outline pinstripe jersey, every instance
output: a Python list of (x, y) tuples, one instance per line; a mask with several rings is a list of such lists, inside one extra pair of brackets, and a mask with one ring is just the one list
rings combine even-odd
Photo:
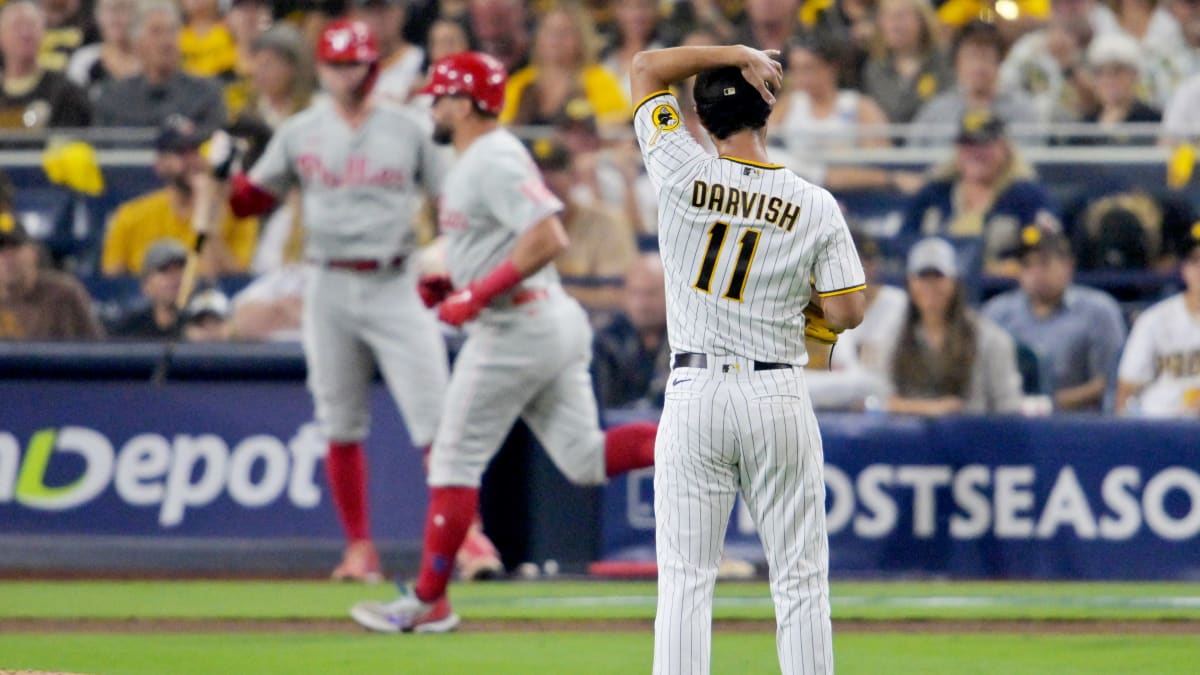
[(829, 192), (804, 180), (782, 166), (709, 155), (681, 123), (679, 103), (670, 92), (662, 91), (645, 98), (634, 113), (634, 125), (647, 170), (658, 197), (659, 244), (665, 268), (669, 340), (672, 351), (738, 356), (761, 361), (806, 365), (803, 309), (810, 300), (810, 284), (824, 297), (865, 288), (865, 275), (839, 207)]

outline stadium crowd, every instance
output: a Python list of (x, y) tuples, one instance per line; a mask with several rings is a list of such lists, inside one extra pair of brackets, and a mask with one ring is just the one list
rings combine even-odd
[[(467, 49), (483, 50), (502, 60), (511, 75), (500, 120), (521, 132), (550, 189), (563, 201), (571, 246), (556, 262), (569, 290), (593, 314), (597, 386), (607, 406), (659, 406), (669, 365), (654, 200), (630, 131), (629, 69), (635, 52), (659, 46), (737, 42), (779, 51), (787, 76), (771, 120), (774, 160), (841, 196), (889, 203), (890, 229), (867, 225), (847, 206), (871, 280), (869, 317), (835, 349), (832, 371), (813, 373), (818, 406), (926, 415), (1068, 411), (1200, 417), (1200, 230), (1189, 185), (1200, 116), (1200, 0), (657, 0), (350, 0), (341, 2), (237, 0), (3, 0), (0, 4), (0, 139), (76, 134), (84, 127), (151, 130), (157, 183), (100, 215), (94, 247), (62, 254), (42, 240), (45, 229), (21, 210), (23, 186), (0, 176), (0, 339), (297, 340), (305, 278), (303, 216), (295, 194), (263, 218), (237, 218), (225, 205), (215, 211), (199, 267), (208, 284), (179, 315), (174, 305), (197, 218), (219, 196), (200, 148), (217, 128), (245, 140), (249, 165), (283, 119), (323, 98), (313, 71), (313, 38), (329, 21), (350, 14), (374, 28), (383, 57), (372, 95), (380, 105), (428, 106), (418, 94), (432, 60)], [(1097, 165), (1066, 195), (1040, 178), (1022, 148), (1159, 147), (1171, 160), (1149, 183)], [(932, 166), (832, 159), (839, 151), (889, 148), (924, 150), (943, 158)], [(87, 294), (124, 278), (139, 292), (132, 302)], [(702, 143), (708, 142), (683, 89), (685, 125)], [(427, 213), (422, 239), (437, 236)]]

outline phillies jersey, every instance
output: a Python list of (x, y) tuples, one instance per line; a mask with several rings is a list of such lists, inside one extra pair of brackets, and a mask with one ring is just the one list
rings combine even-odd
[(377, 105), (357, 129), (350, 126), (330, 101), (320, 102), (286, 120), (274, 134), (262, 156), (249, 173), (250, 182), (282, 199), (292, 187), (302, 187), (302, 210), (306, 235), (305, 256), (315, 260), (346, 259), (389, 259), (412, 252), (416, 237), (412, 224), (425, 190), (436, 194), (443, 169), (443, 154), (432, 142), (428, 123), (411, 112)]
[(633, 120), (648, 174), (659, 199), (659, 243), (666, 279), (669, 342), (673, 351), (738, 356), (754, 360), (804, 365), (808, 358), (804, 344), (804, 310), (813, 286), (822, 297), (864, 289), (866, 278), (843, 216), (831, 193), (802, 179), (784, 167), (732, 157), (711, 157), (681, 123), (678, 100), (667, 91), (650, 95), (638, 106)]
[[(521, 141), (506, 129), (498, 128), (479, 137), (464, 151), (446, 177), (444, 190), (439, 203), (439, 229), (446, 238), (446, 265), (454, 286), (459, 289), (484, 276), (510, 256), (519, 237), (524, 231), (563, 209), (563, 203), (548, 190), (536, 165)], [(522, 281), (521, 286), (526, 289), (548, 288), (560, 284), (554, 265), (546, 265)]]

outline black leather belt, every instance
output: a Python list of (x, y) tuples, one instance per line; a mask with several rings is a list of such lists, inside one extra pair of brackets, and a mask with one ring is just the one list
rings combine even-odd
[[(673, 356), (672, 368), (679, 368), (683, 367), (692, 368), (707, 368), (707, 362), (708, 358), (706, 354), (696, 353), (680, 353)], [(792, 369), (792, 364), (773, 362), (764, 362), (755, 360), (752, 367), (756, 371), (764, 371), (784, 369)]]

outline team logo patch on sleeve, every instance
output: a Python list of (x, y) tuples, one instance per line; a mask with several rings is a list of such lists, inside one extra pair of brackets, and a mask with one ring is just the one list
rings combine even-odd
[(653, 109), (652, 114), (652, 121), (656, 128), (654, 133), (649, 142), (649, 145), (654, 145), (661, 133), (673, 131), (679, 127), (681, 122), (680, 116), (674, 107), (668, 104), (660, 104)]

